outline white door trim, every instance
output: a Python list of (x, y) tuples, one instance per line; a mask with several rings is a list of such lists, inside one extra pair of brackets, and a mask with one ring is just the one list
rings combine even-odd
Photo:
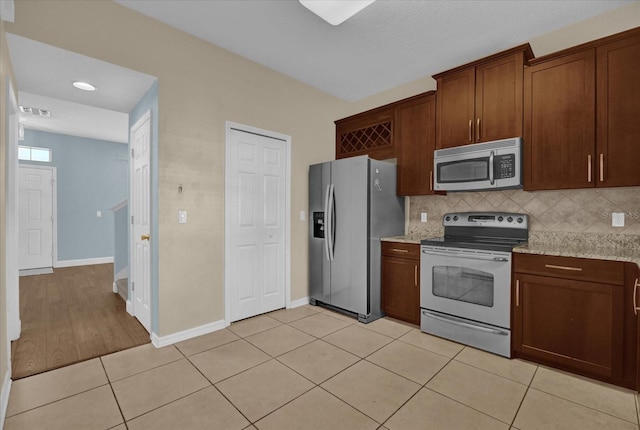
[(230, 203), (229, 191), (226, 187), (230, 180), (230, 161), (229, 157), (231, 144), (230, 133), (232, 129), (240, 131), (259, 135), (284, 141), (287, 154), (286, 158), (285, 205), (285, 307), (290, 309), (291, 303), (291, 288), (290, 284), (291, 276), (291, 260), (290, 255), (291, 233), (290, 223), (291, 223), (290, 211), (291, 205), (291, 136), (229, 121), (225, 121), (225, 241), (224, 280), (225, 326), (231, 325), (231, 295), (229, 290), (230, 284), (227, 255), (230, 255), (230, 241), (226, 239), (229, 237), (231, 227), (229, 222), (230, 216), (229, 211), (230, 207)]
[(53, 182), (52, 187), (52, 254), (52, 264), (54, 268), (58, 267), (57, 242), (57, 169), (55, 166), (37, 165), (36, 164), (24, 164), (19, 164), (19, 168), (29, 168), (45, 170), (51, 170)]
[[(132, 283), (137, 269), (134, 264), (135, 240), (131, 219), (133, 215), (134, 195), (133, 185), (134, 183), (134, 160), (132, 156), (132, 139), (134, 130), (137, 130), (145, 121), (149, 121), (149, 151), (150, 155), (149, 160), (149, 165), (151, 168), (152, 135), (153, 131), (152, 116), (151, 109), (148, 109), (129, 129), (129, 166), (128, 223), (129, 258), (128, 265), (129, 269), (128, 290), (126, 309), (129, 314), (137, 318), (135, 310), (135, 295), (132, 289)], [(149, 277), (150, 288), (149, 295), (149, 325), (148, 330), (150, 334), (154, 331), (152, 325), (154, 311), (153, 302), (153, 296), (154, 292), (151, 283), (151, 277), (153, 270), (153, 258), (150, 258), (149, 263), (150, 264)], [(150, 171), (149, 184), (149, 189), (150, 215), (149, 226), (151, 230), (153, 220), (153, 216), (151, 200), (151, 183), (152, 179)], [(151, 240), (158, 240), (152, 236)]]
[[(19, 237), (18, 230), (19, 224), (18, 197), (18, 108), (16, 94), (9, 79), (7, 83), (8, 90), (6, 94), (8, 98), (9, 115), (7, 127), (6, 143), (7, 147), (6, 170), (6, 182), (7, 186), (6, 199), (6, 253), (6, 278), (7, 328), (7, 339), (11, 341), (19, 338), (21, 331), (21, 323), (19, 309)], [(10, 354), (11, 348), (8, 348)]]

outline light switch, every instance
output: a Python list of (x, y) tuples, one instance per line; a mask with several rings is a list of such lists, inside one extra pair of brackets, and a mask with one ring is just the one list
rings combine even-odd
[(97, 211), (96, 214), (96, 215), (98, 218), (102, 217), (102, 215), (101, 211)]
[(614, 212), (613, 214), (612, 212), (612, 226), (615, 227), (624, 227), (625, 223), (625, 212), (619, 213)]
[(423, 213), (425, 212), (421, 213), (421, 221), (422, 223), (426, 223), (427, 221), (427, 213)]
[(187, 211), (179, 211), (178, 214), (178, 222), (182, 224), (187, 223)]

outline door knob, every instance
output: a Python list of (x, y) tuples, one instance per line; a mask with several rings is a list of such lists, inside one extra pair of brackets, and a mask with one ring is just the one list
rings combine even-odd
[(147, 242), (150, 238), (150, 235), (148, 234), (144, 234), (146, 235), (141, 235), (141, 240), (147, 240)]

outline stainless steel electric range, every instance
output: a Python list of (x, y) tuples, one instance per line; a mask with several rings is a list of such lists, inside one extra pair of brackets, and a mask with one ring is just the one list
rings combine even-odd
[(495, 212), (467, 212), (463, 213), (449, 213), (444, 216), (444, 237), (422, 240), (421, 245), (421, 290), (420, 294), (421, 316), (421, 331), (479, 348), (507, 357), (511, 356), (510, 310), (511, 294), (511, 255), (513, 247), (526, 243), (528, 236), (528, 216), (524, 214)]

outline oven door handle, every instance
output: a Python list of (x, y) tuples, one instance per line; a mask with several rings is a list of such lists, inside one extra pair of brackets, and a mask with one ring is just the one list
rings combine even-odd
[(507, 336), (508, 332), (494, 328), (490, 328), (483, 325), (477, 325), (470, 323), (464, 321), (460, 319), (452, 317), (447, 317), (435, 314), (426, 310), (422, 310), (422, 314), (428, 317), (448, 323), (479, 331), (498, 335)]
[(465, 259), (471, 259), (487, 261), (502, 262), (509, 262), (509, 258), (505, 257), (486, 256), (474, 255), (470, 255), (462, 253), (444, 250), (440, 251), (436, 251), (422, 250), (422, 253), (425, 254), (437, 256), (453, 256)]

